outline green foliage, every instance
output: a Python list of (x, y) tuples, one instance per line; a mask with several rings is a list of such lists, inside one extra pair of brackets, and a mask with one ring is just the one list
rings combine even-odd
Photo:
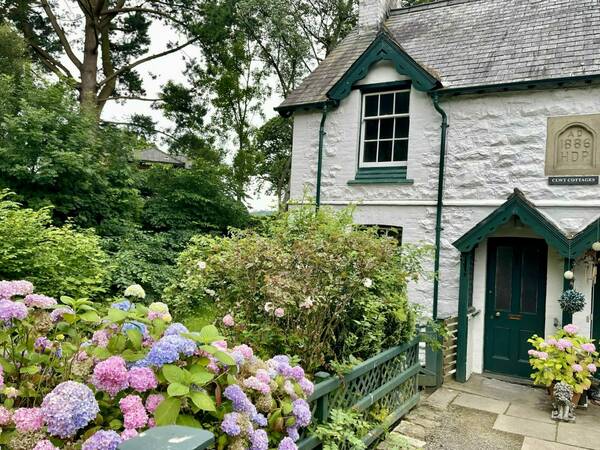
[(26, 53), (26, 45), (24, 40), (13, 30), (8, 25), (0, 23), (0, 75), (8, 75), (18, 77), (22, 75), (27, 62)]
[(0, 90), (3, 94), (0, 103), (0, 187), (8, 188), (17, 193), (19, 199), (24, 205), (35, 209), (51, 205), (55, 224), (62, 224), (71, 218), (75, 224), (84, 227), (96, 227), (102, 234), (114, 234), (120, 232), (137, 217), (141, 204), (138, 193), (133, 184), (132, 171), (129, 160), (133, 150), (138, 144), (134, 137), (112, 127), (98, 128), (94, 118), (82, 113), (70, 88), (64, 84), (33, 80), (31, 73), (18, 80), (12, 77), (0, 76)]
[(183, 231), (160, 232), (155, 233), (132, 229), (127, 234), (113, 238), (104, 238), (103, 243), (104, 248), (111, 256), (110, 288), (115, 293), (121, 291), (131, 284), (138, 283), (145, 286), (148, 300), (153, 301), (159, 299), (165, 287), (174, 280), (176, 263), (179, 255), (185, 248), (192, 235), (192, 231)]
[(190, 230), (197, 232), (215, 231), (224, 232), (229, 226), (242, 227), (248, 222), (249, 216), (245, 206), (237, 199), (232, 191), (228, 171), (224, 166), (200, 162), (196, 162), (191, 170), (183, 170), (166, 167), (153, 167), (140, 174), (139, 186), (145, 201), (142, 213), (142, 225), (144, 229), (155, 231)]
[(585, 296), (581, 292), (571, 289), (564, 292), (563, 293), (560, 298), (559, 301), (561, 308), (565, 313), (573, 314), (581, 311), (584, 309), (586, 302)]
[(371, 423), (363, 419), (360, 413), (350, 410), (333, 409), (331, 410), (328, 422), (323, 424), (319, 424), (314, 432), (323, 444), (323, 450), (337, 450), (349, 448), (360, 450), (367, 448), (361, 439), (372, 429)]
[(263, 353), (282, 352), (299, 356), (304, 366), (311, 371), (327, 365), (331, 361), (346, 361), (352, 354), (357, 358), (367, 358), (382, 350), (406, 342), (415, 332), (415, 314), (407, 299), (406, 285), (409, 280), (418, 278), (422, 273), (421, 261), (431, 250), (427, 248), (399, 247), (395, 239), (377, 236), (377, 230), (365, 230), (352, 226), (352, 209), (336, 212), (323, 208), (316, 215), (311, 207), (302, 207), (266, 221), (262, 230), (234, 231), (230, 237), (198, 236), (181, 256), (178, 267), (178, 282), (168, 287), (165, 292), (166, 300), (180, 317), (191, 315), (198, 309), (215, 308), (220, 315), (232, 313), (238, 325), (229, 330), (236, 338), (252, 344)]
[(18, 204), (8, 200), (6, 193), (0, 196), (0, 279), (29, 279), (40, 291), (50, 295), (57, 295), (64, 293), (77, 297), (93, 296), (101, 291), (107, 275), (107, 258), (101, 248), (99, 239), (90, 231), (79, 231), (69, 224), (57, 228), (51, 224), (51, 214), (49, 209), (35, 210), (20, 208)]
[(553, 383), (564, 382), (571, 386), (576, 393), (581, 393), (590, 388), (592, 379), (597, 367), (600, 367), (599, 354), (595, 349), (591, 339), (568, 331), (574, 325), (568, 325), (547, 339), (535, 335), (527, 341), (536, 349), (529, 352), (529, 361), (532, 368), (531, 377), (536, 385), (550, 387)]

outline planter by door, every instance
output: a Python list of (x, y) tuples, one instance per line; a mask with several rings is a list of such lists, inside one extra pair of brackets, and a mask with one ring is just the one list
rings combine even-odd
[(548, 245), (542, 239), (516, 238), (489, 238), (488, 245), (484, 355), (484, 367), (486, 371), (507, 375), (528, 378), (531, 370), (528, 360), (528, 351), (531, 347), (527, 341), (533, 334), (544, 335)]
[[(595, 284), (593, 290), (593, 304), (592, 327), (592, 338), (596, 340), (596, 346), (600, 340), (600, 279), (598, 279)], [(600, 370), (595, 375), (596, 378), (600, 379)], [(597, 268), (600, 274), (600, 264)]]

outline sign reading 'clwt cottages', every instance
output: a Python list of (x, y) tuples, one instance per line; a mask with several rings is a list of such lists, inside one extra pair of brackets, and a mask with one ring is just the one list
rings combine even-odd
[(600, 130), (600, 114), (593, 115), (554, 117), (548, 118), (548, 133), (546, 155), (546, 165), (545, 169), (546, 175), (554, 176), (550, 179), (550, 184), (591, 184), (595, 181), (597, 183), (595, 176), (599, 175), (600, 163), (600, 153), (598, 149), (598, 134)]

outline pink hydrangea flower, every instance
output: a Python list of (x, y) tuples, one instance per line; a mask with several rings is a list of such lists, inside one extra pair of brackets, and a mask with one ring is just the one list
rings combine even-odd
[(544, 352), (538, 352), (537, 355), (538, 358), (542, 360), (547, 360), (548, 358), (548, 353)]
[(106, 348), (108, 346), (109, 340), (109, 334), (108, 330), (104, 329), (100, 330), (98, 330), (93, 333), (92, 338), (92, 343), (98, 347), (102, 348)]
[(270, 383), (271, 379), (271, 378), (267, 370), (263, 369), (258, 369), (256, 373), (256, 378), (260, 381), (264, 383)]
[(576, 325), (572, 324), (568, 324), (563, 327), (563, 329), (566, 333), (571, 334), (575, 334), (578, 332), (578, 328)]
[(53, 445), (51, 441), (45, 439), (37, 442), (33, 450), (59, 450), (59, 448)]
[(226, 350), (228, 349), (228, 345), (226, 341), (222, 340), (218, 341), (216, 341), (211, 344), (211, 345), (220, 349), (221, 350)]
[(557, 344), (557, 340), (553, 338), (549, 338), (549, 340), (548, 338), (546, 342), (548, 345), (555, 346)]
[(137, 430), (133, 429), (126, 429), (120, 435), (123, 440), (124, 441), (128, 440), (137, 436), (138, 434)]
[(274, 314), (277, 318), (282, 318), (285, 314), (285, 309), (280, 307), (275, 309)]
[(245, 359), (250, 359), (252, 358), (254, 354), (252, 348), (245, 344), (244, 344), (236, 346), (232, 350), (232, 352), (237, 352), (241, 354), (244, 358)]
[(159, 394), (150, 394), (146, 400), (146, 405), (145, 403), (146, 408), (150, 413), (154, 413), (154, 412), (158, 406), (164, 399), (163, 395)]
[(12, 414), (8, 409), (3, 406), (0, 405), (0, 426), (5, 426), (11, 423), (12, 419)]
[(24, 304), (28, 307), (33, 308), (37, 308), (46, 309), (56, 305), (57, 301), (54, 298), (43, 295), (37, 294), (28, 294), (24, 299)]
[(591, 363), (587, 365), (587, 368), (590, 373), (595, 373), (597, 370), (597, 368), (595, 364)]
[(144, 367), (135, 367), (130, 370), (128, 374), (128, 378), (129, 386), (138, 392), (144, 392), (148, 390), (154, 389), (158, 386), (158, 381), (152, 369)]
[(235, 326), (235, 322), (233, 316), (230, 314), (228, 314), (224, 316), (222, 320), (223, 324), (227, 327), (231, 327)]
[(579, 364), (573, 364), (572, 367), (573, 371), (579, 373), (583, 371), (583, 367)]
[(2, 388), (4, 384), (4, 376), (3, 378), (4, 371), (3, 367), (0, 363), (0, 388)]
[(41, 408), (19, 408), (15, 410), (12, 418), (16, 428), (20, 432), (34, 432), (40, 430), (43, 426), (43, 416)]
[(571, 348), (573, 345), (569, 340), (565, 339), (559, 339), (557, 343), (556, 342), (556, 347), (561, 350), (564, 350), (568, 348)]
[(129, 386), (129, 377), (124, 359), (118, 356), (112, 356), (106, 360), (98, 363), (94, 369), (92, 379), (92, 383), (97, 389), (108, 393), (114, 397), (115, 395)]
[(271, 389), (268, 383), (265, 383), (259, 380), (257, 377), (252, 376), (247, 378), (243, 381), (244, 387), (248, 389), (252, 389), (257, 391), (265, 395), (270, 393)]
[(145, 427), (148, 422), (148, 416), (140, 396), (134, 395), (129, 395), (120, 400), (119, 405), (124, 417), (124, 425), (126, 429), (135, 429)]
[(581, 345), (581, 348), (585, 351), (592, 353), (596, 351), (596, 348), (594, 344), (592, 343), (585, 343)]

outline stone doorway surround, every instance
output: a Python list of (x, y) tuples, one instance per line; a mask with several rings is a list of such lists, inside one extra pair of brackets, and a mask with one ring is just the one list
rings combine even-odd
[(437, 449), (460, 450), (600, 450), (600, 407), (591, 404), (587, 409), (577, 409), (575, 423), (554, 422), (550, 418), (551, 406), (546, 390), (473, 375), (467, 383), (446, 382), (443, 387), (432, 393), (393, 430), (379, 448), (383, 450), (400, 450), (420, 448), (431, 450)]

